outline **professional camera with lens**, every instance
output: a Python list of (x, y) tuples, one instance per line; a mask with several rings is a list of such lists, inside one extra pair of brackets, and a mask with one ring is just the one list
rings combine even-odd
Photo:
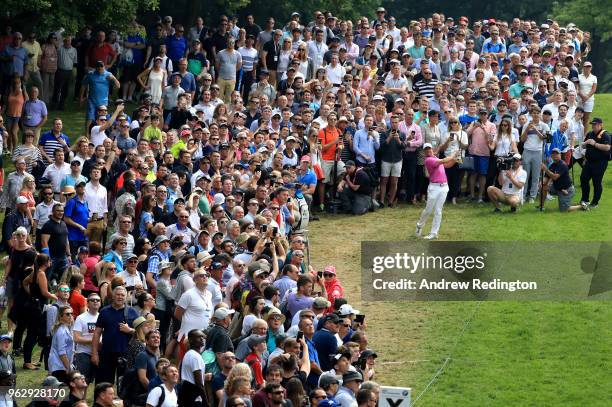
[(510, 155), (506, 156), (498, 157), (496, 161), (496, 164), (499, 171), (503, 171), (510, 170), (514, 161), (513, 155)]

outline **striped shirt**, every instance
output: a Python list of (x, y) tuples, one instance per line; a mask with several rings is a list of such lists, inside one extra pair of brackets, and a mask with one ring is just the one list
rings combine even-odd
[(420, 97), (425, 96), (429, 97), (427, 98), (432, 98), (434, 95), (434, 89), (435, 85), (439, 82), (437, 79), (432, 79), (427, 82), (424, 80), (419, 80), (414, 86), (414, 88), (418, 93)]
[(68, 136), (63, 133), (61, 133), (58, 138), (54, 135), (52, 130), (49, 130), (41, 135), (39, 142), (39, 146), (43, 146), (45, 153), (51, 158), (53, 158), (53, 154), (55, 150), (59, 148), (63, 150), (63, 145), (58, 141), (61, 137), (67, 145), (70, 146), (70, 142)]
[(239, 47), (238, 51), (242, 57), (242, 67), (243, 71), (247, 72), (251, 72), (254, 68), (257, 63), (258, 59), (258, 53), (255, 48)]
[(61, 70), (72, 70), (74, 65), (76, 65), (77, 61), (77, 52), (76, 48), (72, 47), (67, 48), (63, 46), (59, 47), (57, 52), (58, 54), (58, 68)]

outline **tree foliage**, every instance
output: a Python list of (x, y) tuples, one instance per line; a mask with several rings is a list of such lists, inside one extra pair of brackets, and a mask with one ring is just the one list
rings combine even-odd
[(6, 14), (7, 19), (14, 25), (18, 25), (35, 31), (44, 35), (50, 31), (62, 28), (69, 33), (75, 33), (86, 24), (95, 27), (122, 29), (131, 21), (132, 17), (142, 12), (157, 9), (160, 0), (4, 0), (2, 7)]
[(612, 38), (612, 2), (609, 0), (598, 1), (586, 0), (563, 0), (565, 1), (555, 2), (553, 8), (553, 14), (562, 24), (573, 23), (583, 30), (591, 32), (593, 37), (603, 42)]

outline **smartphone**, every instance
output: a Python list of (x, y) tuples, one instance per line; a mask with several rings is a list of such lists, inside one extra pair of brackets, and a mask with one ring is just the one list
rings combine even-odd
[(298, 342), (303, 339), (304, 335), (304, 333), (300, 331), (297, 334), (296, 339)]
[(264, 224), (260, 226), (260, 232), (262, 233), (266, 233), (268, 228), (268, 225), (266, 224)]
[(273, 227), (272, 232), (272, 236), (275, 237), (276, 237), (278, 233), (278, 229), (277, 227)]
[(365, 319), (365, 315), (363, 314), (357, 314), (354, 321), (357, 323), (362, 324), (363, 324)]
[(261, 171), (261, 164), (257, 164), (255, 168), (255, 170), (256, 172)]
[(323, 278), (323, 272), (321, 271), (320, 270), (317, 274), (319, 279), (322, 280)]

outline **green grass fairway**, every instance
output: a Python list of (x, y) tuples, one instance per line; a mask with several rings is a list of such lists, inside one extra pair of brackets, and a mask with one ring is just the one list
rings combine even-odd
[[(610, 375), (612, 368), (612, 306), (605, 302), (394, 302), (362, 302), (360, 296), (360, 242), (366, 240), (414, 240), (414, 225), (423, 207), (400, 205), (397, 209), (380, 211), (360, 217), (344, 216), (326, 216), (310, 225), (310, 233), (313, 265), (318, 269), (327, 264), (335, 264), (351, 304), (366, 313), (370, 346), (378, 352), (377, 381), (385, 385), (411, 387), (414, 399), (427, 387), (417, 406), (611, 406)], [(595, 211), (562, 214), (557, 211), (556, 201), (547, 202), (547, 212), (541, 213), (530, 207), (525, 207), (516, 214), (493, 215), (491, 205), (461, 204), (455, 207), (445, 206), (440, 236), (441, 240), (506, 240), (589, 241), (612, 240), (612, 174), (610, 169), (605, 178), (604, 193), (600, 206)], [(64, 112), (51, 112), (49, 117), (63, 117), (65, 131), (73, 140), (84, 134), (84, 113), (71, 106)], [(18, 386), (23, 387), (40, 385), (46, 373), (21, 371), (22, 360), (18, 359)], [(612, 128), (612, 95), (597, 95), (597, 116), (601, 117)], [(574, 177), (579, 191), (579, 168)], [(550, 267), (554, 267), (554, 259), (550, 259)]]
[[(310, 225), (314, 267), (336, 264), (352, 304), (367, 314), (369, 342), (378, 353), (378, 381), (386, 385), (413, 387), (413, 400), (427, 388), (416, 404), (420, 406), (558, 406), (612, 406), (612, 394), (607, 390), (612, 361), (609, 350), (612, 345), (612, 306), (606, 302), (360, 302), (360, 241), (365, 240), (414, 240), (414, 225), (423, 207), (400, 205), (399, 209), (377, 211), (358, 218), (350, 216), (328, 216)], [(440, 240), (600, 241), (612, 239), (612, 174), (608, 171), (604, 180), (604, 195), (599, 207), (592, 212), (558, 213), (556, 200), (548, 202), (544, 214), (527, 205), (516, 214), (493, 214), (491, 205), (461, 204), (455, 207), (445, 205)], [(612, 123), (612, 95), (598, 95), (595, 115), (603, 118), (605, 123)], [(575, 171), (575, 179), (579, 201), (579, 171)], [(555, 258), (550, 258), (550, 268), (554, 267)]]

